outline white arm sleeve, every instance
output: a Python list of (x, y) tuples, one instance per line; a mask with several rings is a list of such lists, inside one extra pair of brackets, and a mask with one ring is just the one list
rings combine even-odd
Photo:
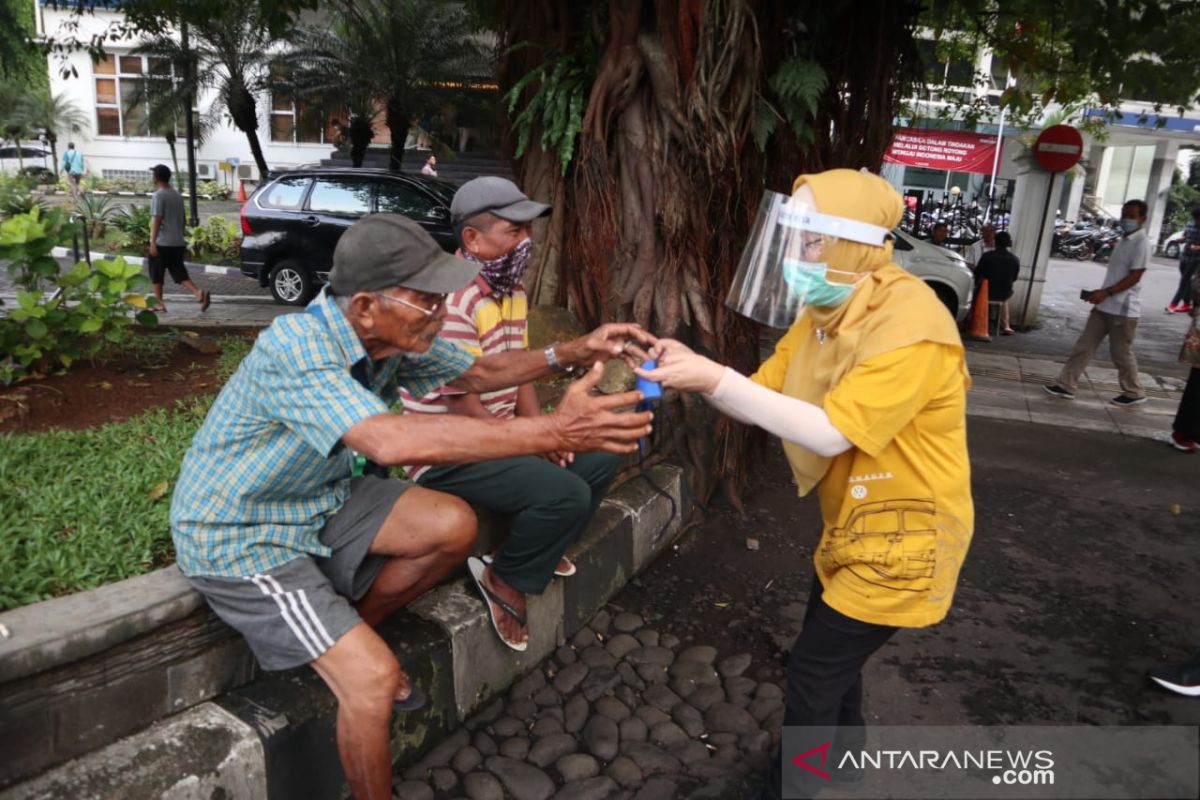
[(759, 426), (771, 433), (825, 457), (836, 456), (850, 449), (853, 444), (836, 429), (823, 409), (810, 403), (786, 396), (758, 384), (727, 366), (714, 392), (703, 395), (713, 406), (738, 421)]

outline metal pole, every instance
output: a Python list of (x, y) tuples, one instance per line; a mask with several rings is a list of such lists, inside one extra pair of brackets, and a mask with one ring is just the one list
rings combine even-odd
[[(1006, 118), (1007, 107), (1004, 107), (1001, 113), (995, 156), (994, 156), (989, 195), (988, 208), (985, 217), (985, 222), (991, 221), (990, 220), (994, 197), (994, 193), (999, 159), (1002, 152), (1004, 127)], [(1007, 71), (1005, 84), (1006, 90), (1011, 87), (1013, 83), (1011, 71)]]
[(184, 65), (186, 70), (185, 80), (188, 87), (185, 112), (186, 126), (186, 140), (185, 145), (187, 153), (189, 197), (189, 210), (190, 214), (189, 223), (193, 227), (199, 225), (196, 177), (195, 150), (195, 136), (193, 114), (193, 108), (195, 101), (192, 77), (194, 70), (189, 45), (187, 22), (183, 21), (181, 25), (181, 44), (185, 57)]
[(1054, 186), (1053, 181), (1056, 173), (1048, 173), (1049, 179), (1041, 222), (1037, 230), (1037, 238), (1034, 255), (1032, 260), (1025, 298), (1022, 310), (1021, 319), (1022, 326), (1026, 325), (1028, 307), (1031, 299), (1032, 289), (1036, 272), (1041, 243), (1044, 235), (1044, 230)]

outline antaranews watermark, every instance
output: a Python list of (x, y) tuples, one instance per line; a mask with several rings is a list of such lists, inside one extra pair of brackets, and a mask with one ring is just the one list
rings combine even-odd
[(869, 728), (784, 727), (782, 759), (785, 798), (811, 797), (822, 788), (837, 789), (841, 798), (961, 798), (968, 800), (1019, 798), (1126, 800), (1193, 798), (1200, 796), (1200, 729), (1195, 726), (877, 726)]

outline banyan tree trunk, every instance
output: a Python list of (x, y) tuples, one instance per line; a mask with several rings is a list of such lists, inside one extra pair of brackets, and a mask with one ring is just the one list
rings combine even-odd
[[(724, 299), (764, 187), (786, 192), (798, 171), (836, 166), (879, 168), (904, 81), (896, 81), (900, 51), (910, 33), (917, 6), (905, 0), (835, 0), (815, 8), (825, 41), (811, 41), (811, 55), (826, 67), (830, 84), (813, 125), (820, 132), (814, 145), (803, 149), (789, 132), (775, 137), (766, 154), (757, 152), (751, 134), (755, 104), (780, 61), (793, 55), (783, 34), (789, 22), (782, 4), (763, 0), (608, 0), (606, 20), (595, 17), (602, 4), (583, 10), (560, 3), (509, 2), (506, 40), (533, 42), (501, 61), (501, 87), (508, 86), (552, 55), (568, 52), (582, 25), (604, 33), (604, 47), (585, 110), (576, 160), (563, 178), (556, 156), (534, 148), (517, 163), (517, 177), (529, 195), (554, 204), (529, 281), (535, 302), (564, 301), (588, 325), (615, 320), (635, 321), (659, 336), (671, 336), (748, 375), (760, 362), (758, 327), (725, 306)], [(752, 449), (762, 439), (713, 411), (698, 397), (685, 394), (668, 414), (679, 436), (694, 498), (703, 504), (718, 487), (738, 506)]]

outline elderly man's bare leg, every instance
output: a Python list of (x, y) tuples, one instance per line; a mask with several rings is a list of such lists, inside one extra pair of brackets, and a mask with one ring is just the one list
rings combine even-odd
[(390, 800), (392, 787), (390, 735), (393, 698), (405, 677), (389, 646), (367, 624), (359, 624), (341, 637), (334, 646), (312, 662), (312, 666), (330, 687), (338, 701), (337, 724), (337, 742), (340, 760), (352, 793), (356, 800)]
[(470, 505), (454, 496), (419, 487), (412, 487), (399, 497), (369, 549), (371, 554), (393, 556), (377, 577), (368, 593), (357, 603), (356, 608), (363, 620), (373, 626), (439, 582), (463, 563), (475, 545), (478, 522)]

